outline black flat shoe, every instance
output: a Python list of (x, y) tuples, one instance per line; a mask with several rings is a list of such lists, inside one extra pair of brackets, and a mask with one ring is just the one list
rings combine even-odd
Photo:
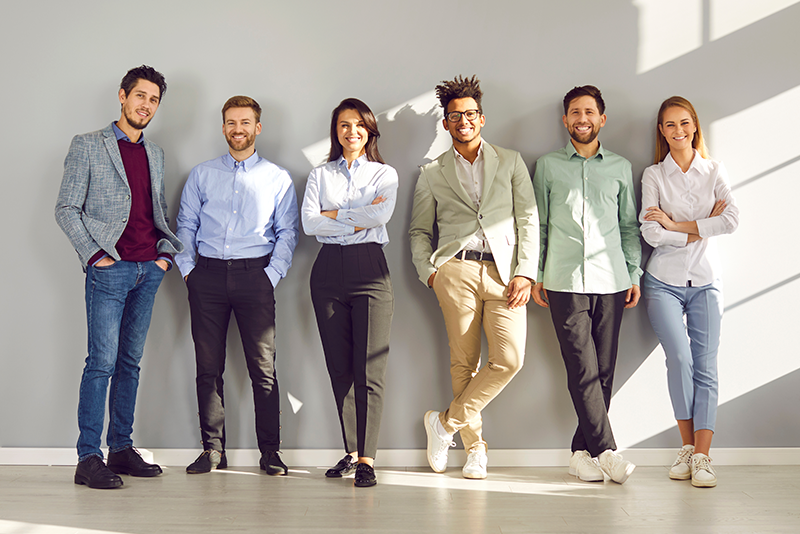
[(198, 474), (207, 473), (214, 469), (223, 469), (227, 467), (227, 462), (225, 452), (219, 453), (221, 452), (211, 449), (203, 451), (203, 452), (195, 461), (186, 468), (186, 472), (190, 474)]
[(286, 465), (281, 459), (278, 451), (264, 451), (259, 462), (260, 468), (268, 474), (273, 476), (286, 475), (288, 471), (288, 467)]
[(376, 485), (377, 481), (373, 467), (363, 463), (357, 464), (354, 486), (359, 487), (370, 487)]
[(339, 461), (336, 465), (326, 471), (325, 476), (329, 478), (340, 478), (348, 475), (352, 473), (356, 470), (356, 461), (349, 455), (347, 455)]
[(162, 474), (162, 469), (158, 465), (145, 462), (139, 453), (132, 447), (128, 447), (118, 452), (109, 452), (107, 461), (108, 469), (117, 474), (126, 474), (137, 477), (154, 477)]
[(98, 489), (112, 489), (120, 487), (123, 485), (122, 479), (108, 468), (100, 457), (93, 455), (77, 464), (74, 480), (75, 484), (82, 485), (86, 485), (91, 488)]

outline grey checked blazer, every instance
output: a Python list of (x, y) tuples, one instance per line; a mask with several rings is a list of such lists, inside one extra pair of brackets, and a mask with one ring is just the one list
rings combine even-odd
[[(64, 164), (64, 174), (55, 209), (56, 221), (72, 243), (85, 269), (92, 256), (102, 249), (116, 260), (121, 260), (115, 245), (126, 227), (131, 205), (131, 194), (116, 137), (111, 124), (107, 128), (74, 137)], [(164, 152), (159, 146), (145, 138), (144, 143), (149, 164), (151, 182), (154, 223), (160, 235), (157, 245), (157, 252), (175, 254), (183, 250), (183, 245), (168, 227), (167, 207), (164, 195)]]

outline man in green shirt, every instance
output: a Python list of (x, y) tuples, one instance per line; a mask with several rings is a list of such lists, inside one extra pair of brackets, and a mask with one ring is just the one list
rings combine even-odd
[(603, 481), (605, 472), (614, 482), (623, 483), (636, 467), (614, 452), (616, 446), (608, 417), (623, 309), (635, 307), (640, 297), (639, 288), (641, 249), (630, 162), (603, 148), (596, 137), (606, 121), (605, 107), (600, 90), (588, 85), (572, 89), (565, 97), (563, 122), (571, 137), (566, 147), (541, 157), (536, 164), (534, 186), (540, 218), (540, 252), (537, 281), (532, 290), (533, 300), (542, 307), (549, 307), (567, 371), (569, 389), (578, 418), (578, 427), (573, 439), (570, 473), (586, 481)]

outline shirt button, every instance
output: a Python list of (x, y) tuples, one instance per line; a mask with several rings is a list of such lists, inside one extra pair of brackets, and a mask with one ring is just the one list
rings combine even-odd
[(236, 214), (237, 212), (238, 211), (234, 210), (233, 213)]
[(234, 192), (238, 194), (238, 190), (234, 190), (236, 191)]
[(226, 248), (230, 248), (230, 246), (228, 245), (226, 245)]
[(123, 217), (122, 222), (127, 222), (127, 218), (124, 218)]
[(481, 215), (480, 213), (478, 216), (478, 219), (482, 219), (483, 217), (482, 213)]

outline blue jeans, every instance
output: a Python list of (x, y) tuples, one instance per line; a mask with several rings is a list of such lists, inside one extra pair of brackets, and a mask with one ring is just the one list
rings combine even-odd
[(695, 431), (705, 429), (714, 431), (718, 404), (717, 356), (720, 339), (721, 322), (723, 307), (721, 284), (719, 280), (707, 285), (696, 287), (682, 287), (665, 284), (646, 272), (643, 279), (643, 296), (650, 321), (666, 355), (668, 387), (676, 420), (693, 420)]
[(111, 382), (109, 398), (109, 423), (106, 443), (113, 453), (132, 445), (131, 437), (141, 358), (150, 323), (155, 295), (165, 273), (155, 262), (136, 262), (118, 261), (110, 267), (87, 267), (85, 293), (88, 334), (88, 352), (80, 386), (78, 413), (79, 439), (77, 445), (79, 462), (93, 455), (103, 456), (100, 448), (109, 378)]

